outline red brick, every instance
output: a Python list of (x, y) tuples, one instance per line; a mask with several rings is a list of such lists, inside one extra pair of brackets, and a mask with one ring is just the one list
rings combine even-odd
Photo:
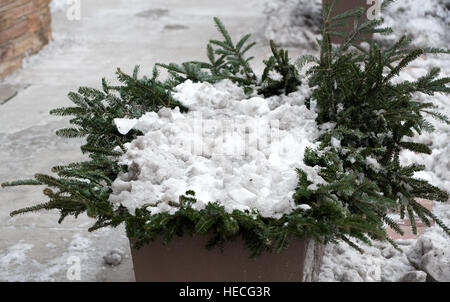
[(41, 26), (41, 17), (39, 13), (40, 12), (38, 12), (30, 14), (27, 18), (28, 24), (28, 32), (33, 33), (40, 30)]
[(2, 13), (2, 15), (0, 18), (0, 31), (9, 27), (16, 23), (23, 17), (32, 12), (34, 8), (31, 2), (30, 2), (23, 5), (9, 10)]
[(10, 43), (5, 45), (0, 48), (0, 64), (1, 64), (9, 60), (14, 57), (14, 44)]
[(49, 2), (51, 1), (49, 0), (32, 0), (34, 7), (40, 9), (38, 8), (42, 8), (48, 6)]
[(20, 67), (23, 57), (37, 52), (51, 40), (51, 14), (49, 8), (50, 0), (0, 0), (0, 78)]
[(32, 35), (28, 34), (15, 41), (13, 41), (14, 47), (14, 56), (23, 56), (23, 55), (28, 53), (34, 49), (35, 47), (35, 43), (33, 39)]
[(0, 7), (4, 6), (11, 3), (15, 1), (16, 0), (0, 0)]
[(43, 28), (49, 26), (51, 23), (51, 14), (47, 9), (47, 13), (46, 10), (41, 9), (41, 25)]
[(0, 6), (0, 13), (2, 13), (16, 7), (26, 4), (27, 3), (32, 1), (30, 0), (14, 0), (12, 1), (6, 2), (5, 5)]
[(2, 64), (0, 64), (0, 77), (3, 77), (17, 69), (21, 67), (22, 63), (22, 58), (20, 57), (6, 62)]
[(388, 236), (392, 239), (394, 240), (403, 239), (414, 239), (420, 237), (427, 229), (427, 227), (417, 227), (417, 234), (413, 234), (412, 230), (410, 226), (402, 226), (400, 227), (404, 233), (404, 235), (403, 236), (397, 233), (391, 229), (389, 228), (387, 231)]
[(28, 24), (26, 20), (25, 20), (12, 26), (7, 29), (0, 32), (0, 44), (4, 43), (19, 36), (23, 34), (27, 31), (28, 27)]

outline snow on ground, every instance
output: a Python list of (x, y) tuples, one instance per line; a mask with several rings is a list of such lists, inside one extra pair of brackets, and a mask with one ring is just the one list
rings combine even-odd
[[(415, 45), (420, 46), (448, 47), (450, 40), (450, 33), (448, 29), (450, 22), (450, 2), (445, 0), (405, 0), (401, 1), (396, 1), (383, 11), (381, 15), (385, 20), (387, 26), (391, 26), (394, 30), (394, 34), (388, 37), (382, 36), (375, 37), (385, 43), (390, 43), (405, 34), (413, 37)], [(321, 0), (275, 0), (273, 1), (267, 1), (265, 12), (267, 16), (266, 25), (264, 33), (267, 39), (273, 39), (277, 44), (285, 46), (298, 46), (304, 48), (311, 48), (316, 49), (316, 39), (320, 37)]]
[[(343, 242), (327, 246), (319, 278), (319, 282), (396, 282), (400, 281), (419, 282), (425, 282), (428, 273), (438, 281), (450, 281), (450, 249), (449, 238), (439, 226), (433, 226), (417, 239), (401, 239), (396, 241), (403, 252), (397, 251), (389, 243), (375, 242), (371, 247), (359, 241), (359, 245), (364, 251), (363, 255)], [(448, 225), (450, 224), (450, 206), (446, 204), (437, 204), (432, 211)], [(413, 258), (419, 259), (414, 263)], [(441, 269), (445, 272), (440, 274)]]
[(395, 34), (387, 37), (378, 37), (384, 42), (394, 43), (399, 35), (407, 34), (413, 36), (413, 44), (417, 46), (426, 47), (430, 46), (448, 48), (450, 41), (450, 34), (449, 30), (450, 22), (450, 2), (447, 0), (429, 0), (425, 1), (417, 0), (404, 0), (397, 1), (390, 5), (382, 15), (385, 20), (385, 24), (393, 28)]
[[(297, 208), (292, 198), (298, 183), (296, 168), (302, 169), (308, 174), (308, 178), (314, 185), (325, 182), (317, 173), (318, 167), (312, 168), (303, 163), (305, 147), (317, 148), (319, 144), (313, 142), (318, 138), (319, 130), (315, 121), (317, 114), (306, 108), (304, 101), (310, 94), (310, 90), (305, 84), (299, 91), (286, 96), (265, 99), (257, 96), (247, 99), (242, 89), (228, 80), (212, 85), (208, 83), (193, 83), (189, 80), (176, 87), (174, 97), (190, 110), (187, 114), (181, 114), (178, 107), (174, 110), (163, 109), (156, 113), (148, 113), (138, 120), (134, 120), (134, 127), (145, 134), (127, 145), (127, 152), (120, 162), (134, 168), (131, 173), (122, 173), (114, 183), (111, 201), (122, 203), (132, 214), (137, 207), (141, 207), (145, 204), (153, 204), (146, 208), (153, 214), (161, 212), (175, 212), (179, 209), (169, 206), (168, 202), (175, 201), (188, 190), (196, 191), (197, 202), (192, 207), (198, 210), (203, 209), (207, 203), (219, 201), (229, 213), (236, 209), (243, 211), (255, 209), (265, 217), (279, 218)], [(129, 126), (130, 120), (116, 118), (116, 124), (120, 125), (124, 123)]]
[(265, 13), (267, 16), (266, 26), (264, 32), (267, 39), (272, 40), (279, 45), (284, 46), (295, 46), (308, 49), (317, 49), (317, 44), (316, 39), (320, 37), (321, 11), (322, 0), (277, 0), (275, 1), (267, 1), (265, 4)]
[[(50, 229), (28, 228), (28, 233), (20, 238), (17, 243), (12, 244), (5, 249), (0, 251), (0, 280), (12, 282), (41, 281), (133, 281), (133, 274), (131, 260), (129, 253), (122, 253), (118, 262), (113, 265), (103, 258), (107, 252), (111, 253), (117, 250), (117, 246), (121, 246), (121, 241), (126, 240), (123, 228), (118, 232), (109, 228), (102, 230), (93, 234), (89, 234), (85, 231), (75, 230), (68, 232), (64, 229)], [(45, 238), (42, 233), (38, 236), (37, 232), (44, 232), (51, 235), (51, 239)], [(8, 238), (6, 242), (12, 242)]]

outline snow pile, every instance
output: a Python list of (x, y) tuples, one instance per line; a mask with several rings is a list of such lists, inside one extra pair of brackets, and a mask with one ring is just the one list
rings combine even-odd
[(105, 255), (103, 257), (105, 263), (112, 266), (115, 266), (120, 265), (125, 255), (123, 251), (117, 248), (114, 248)]
[(277, 44), (283, 46), (298, 46), (309, 49), (317, 47), (316, 39), (320, 37), (321, 11), (321, 0), (280, 0), (276, 1), (266, 1), (264, 13), (267, 15), (267, 21), (265, 29), (265, 35), (267, 39), (272, 40)]
[[(444, 0), (405, 0), (395, 2), (383, 11), (381, 16), (385, 19), (385, 26), (393, 27), (394, 33), (388, 36), (376, 35), (376, 39), (384, 43), (391, 43), (397, 40), (403, 35), (412, 35), (414, 45), (423, 47), (431, 45), (435, 47), (448, 47), (450, 40), (450, 35), (448, 29), (450, 23), (449, 2)], [(309, 49), (317, 49), (316, 39), (320, 37), (321, 17), (321, 0), (277, 0), (275, 1), (267, 1), (265, 12), (267, 19), (265, 34), (266, 38), (274, 40), (278, 44), (284, 46), (298, 46)]]
[(435, 280), (441, 282), (450, 282), (450, 245), (448, 242), (448, 236), (438, 232), (429, 232), (426, 233), (418, 239), (414, 246), (408, 251), (407, 256), (412, 265), (420, 269), (428, 274)]
[[(401, 239), (396, 241), (403, 252), (396, 251), (389, 243), (379, 242), (374, 242), (373, 247), (358, 241), (359, 246), (364, 249), (364, 255), (345, 244), (341, 242), (335, 245), (327, 245), (319, 277), (319, 281), (324, 282), (400, 282), (425, 282), (428, 276), (437, 281), (450, 282), (450, 245), (448, 235), (443, 232), (438, 226), (434, 226), (425, 232), (422, 236), (417, 239)], [(447, 215), (449, 213), (450, 205), (440, 205), (446, 208)], [(447, 219), (445, 223), (449, 224), (450, 219)]]
[[(417, 239), (400, 239), (396, 242), (404, 252), (397, 251), (388, 242), (374, 242), (372, 247), (358, 240), (358, 244), (364, 251), (363, 255), (343, 242), (327, 246), (318, 281), (325, 282), (423, 282), (429, 279), (450, 282), (450, 241), (448, 236), (439, 226), (435, 225), (429, 229)], [(450, 204), (436, 203), (433, 209), (433, 213), (443, 220), (446, 225), (450, 225)]]
[(243, 211), (253, 209), (259, 211), (263, 216), (278, 218), (296, 208), (292, 198), (298, 182), (296, 168), (304, 169), (314, 186), (325, 181), (317, 174), (318, 167), (313, 168), (305, 165), (303, 159), (305, 147), (317, 147), (316, 140), (320, 132), (315, 122), (316, 113), (307, 109), (303, 102), (310, 94), (309, 88), (301, 86), (298, 91), (287, 96), (274, 97), (266, 99), (257, 96), (247, 99), (241, 88), (226, 79), (216, 84), (185, 82), (176, 87), (174, 97), (190, 110), (187, 114), (181, 114), (178, 108), (172, 110), (165, 108), (156, 113), (151, 112), (136, 120), (116, 119), (115, 122), (120, 132), (125, 133), (133, 128), (141, 131), (145, 134), (126, 145), (128, 152), (121, 158), (120, 163), (129, 165), (129, 172), (120, 174), (112, 186), (113, 190), (110, 200), (115, 203), (122, 203), (133, 215), (135, 209), (145, 205), (152, 214), (163, 212), (173, 213), (178, 209), (169, 205), (169, 201), (176, 202), (187, 190), (195, 190), (198, 201), (193, 208), (201, 210), (210, 202), (220, 202), (228, 212), (238, 209)]
[[(345, 282), (372, 282), (387, 281), (394, 282), (400, 280), (405, 273), (416, 270), (409, 262), (405, 254), (398, 251), (387, 243), (376, 242), (371, 246), (358, 242), (360, 246), (364, 249), (364, 254), (361, 254), (344, 243), (327, 246), (319, 278), (320, 282), (330, 282), (334, 281)], [(412, 240), (405, 240), (401, 243), (408, 247), (412, 244)]]
[(450, 15), (449, 10), (450, 6), (450, 2), (445, 0), (429, 0), (425, 1), (419, 0), (405, 0), (392, 3), (381, 15), (385, 20), (385, 25), (393, 28), (394, 35), (376, 37), (381, 41), (391, 43), (398, 39), (402, 34), (411, 35), (413, 39), (413, 44), (422, 47), (448, 47), (450, 42), (450, 35), (448, 29), (450, 22)]

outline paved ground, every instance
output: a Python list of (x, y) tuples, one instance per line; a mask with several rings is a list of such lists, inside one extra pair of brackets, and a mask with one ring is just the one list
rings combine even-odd
[[(68, 105), (67, 93), (81, 86), (99, 87), (102, 76), (113, 79), (116, 67), (130, 72), (135, 64), (140, 64), (144, 73), (149, 74), (155, 62), (178, 62), (190, 59), (203, 59), (207, 39), (217, 36), (211, 17), (219, 16), (233, 34), (239, 35), (246, 32), (259, 32), (264, 22), (262, 1), (178, 0), (91, 0), (82, 2), (82, 21), (68, 21), (62, 8), (53, 14), (54, 41), (38, 55), (29, 59), (22, 69), (5, 79), (2, 84), (21, 88), (16, 96), (0, 106), (0, 182), (21, 178), (27, 178), (36, 173), (48, 173), (52, 166), (79, 160), (83, 157), (79, 151), (80, 141), (57, 138), (55, 130), (67, 125), (67, 119), (49, 116), (48, 111), (53, 108)], [(81, 281), (105, 280), (114, 281), (134, 281), (128, 242), (123, 229), (105, 230), (89, 234), (86, 230), (93, 221), (84, 216), (76, 220), (70, 218), (61, 224), (57, 224), (58, 214), (49, 212), (10, 218), (9, 214), (12, 210), (39, 203), (45, 200), (38, 187), (0, 189), (0, 281), (47, 280), (67, 281), (66, 272), (71, 267), (70, 256), (79, 257), (81, 264)], [(102, 256), (114, 248), (119, 248), (126, 253), (123, 263), (113, 268), (103, 264)], [(260, 44), (255, 51), (258, 60), (268, 55), (269, 48)]]

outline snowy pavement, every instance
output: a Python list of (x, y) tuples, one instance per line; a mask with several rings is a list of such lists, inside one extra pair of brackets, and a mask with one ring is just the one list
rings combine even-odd
[[(117, 67), (129, 73), (136, 64), (141, 64), (142, 74), (150, 74), (155, 62), (176, 62), (205, 58), (206, 40), (218, 36), (211, 17), (216, 16), (221, 18), (234, 37), (248, 32), (253, 33), (260, 44), (253, 51), (257, 72), (261, 69), (261, 59), (269, 57), (270, 49), (262, 43), (265, 19), (263, 0), (236, 1), (200, 0), (183, 1), (179, 0), (82, 0), (81, 21), (68, 21), (65, 14), (65, 0), (54, 1), (53, 26), (54, 41), (37, 55), (27, 59), (23, 68), (6, 78), (3, 83), (23, 87), (15, 97), (0, 106), (0, 182), (30, 177), (35, 173), (49, 173), (51, 166), (77, 161), (83, 158), (79, 150), (80, 141), (60, 138), (54, 134), (55, 130), (68, 125), (68, 119), (48, 115), (50, 109), (68, 105), (67, 93), (81, 86), (100, 87), (100, 80), (103, 76), (112, 81)], [(86, 230), (94, 222), (84, 215), (77, 220), (68, 217), (61, 225), (57, 223), (59, 216), (56, 212), (43, 212), (10, 218), (9, 213), (13, 210), (45, 201), (42, 189), (37, 187), (19, 187), (0, 190), (0, 281), (71, 281), (68, 273), (78, 259), (81, 269), (80, 280), (85, 281), (134, 281), (133, 269), (128, 242), (123, 227), (100, 230), (90, 234)], [(344, 245), (328, 246), (320, 281), (397, 281), (410, 270), (418, 281), (424, 281), (424, 275), (407, 259), (408, 251), (418, 242), (411, 240), (401, 242), (406, 253), (402, 254), (380, 243), (367, 248), (367, 253), (362, 255)], [(424, 175), (434, 183), (447, 188), (450, 183), (449, 163), (450, 153), (450, 126), (439, 125), (437, 133), (427, 138), (434, 153), (429, 159), (405, 155), (403, 160), (427, 160), (428, 172)], [(443, 266), (449, 259), (449, 239), (435, 226), (423, 236), (435, 239), (443, 253)], [(118, 248), (123, 252), (122, 263), (114, 267), (104, 263), (103, 256)], [(432, 210), (449, 225), (450, 221), (450, 206), (438, 204)], [(449, 114), (448, 97), (438, 96), (439, 108)], [(427, 59), (428, 63), (446, 65), (443, 69), (449, 72), (448, 59)], [(307, 52), (303, 47), (289, 48), (292, 57)], [(409, 72), (410, 77), (420, 75), (424, 69), (419, 66)]]

